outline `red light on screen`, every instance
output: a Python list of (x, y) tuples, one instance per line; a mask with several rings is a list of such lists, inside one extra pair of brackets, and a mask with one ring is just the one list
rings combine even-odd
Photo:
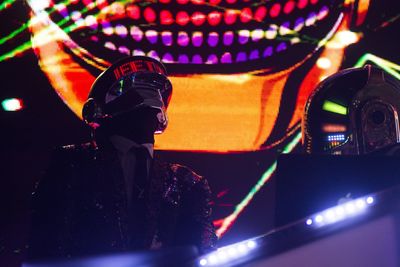
[(280, 12), (281, 8), (281, 5), (278, 3), (276, 3), (271, 7), (270, 12), (270, 16), (273, 17), (273, 18), (278, 16)]

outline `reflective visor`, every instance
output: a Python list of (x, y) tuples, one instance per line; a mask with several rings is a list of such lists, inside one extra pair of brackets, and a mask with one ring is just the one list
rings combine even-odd
[(137, 72), (126, 75), (113, 84), (106, 94), (105, 98), (106, 112), (114, 115), (132, 110), (139, 107), (144, 106), (159, 109), (164, 111), (165, 107), (161, 92), (164, 88), (167, 81), (164, 76), (147, 72)]

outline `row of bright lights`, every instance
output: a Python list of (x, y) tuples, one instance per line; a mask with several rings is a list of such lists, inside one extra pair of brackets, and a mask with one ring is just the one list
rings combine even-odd
[(345, 141), (346, 137), (345, 138), (345, 134), (335, 134), (331, 135), (328, 135), (327, 138), (328, 141)]
[[(288, 21), (284, 22), (280, 28), (275, 25), (271, 25), (269, 30), (267, 31), (265, 35), (267, 39), (272, 39), (276, 33), (278, 29), (280, 34), (281, 35), (285, 35), (290, 33), (299, 32), (304, 26), (308, 27), (314, 25), (316, 21), (322, 20), (328, 15), (329, 11), (328, 6), (323, 6), (318, 13), (313, 12), (309, 13), (306, 18), (298, 17), (295, 22), (292, 23)], [(71, 16), (72, 20), (76, 23), (78, 27), (89, 27), (96, 31), (99, 25), (98, 18), (92, 15), (89, 15), (83, 18), (79, 11), (72, 11)], [(128, 29), (124, 26), (119, 24), (114, 27), (107, 21), (101, 21), (102, 30), (105, 35), (117, 34), (124, 38), (128, 35)], [(263, 30), (258, 29), (253, 33), (258, 37)], [(293, 28), (293, 30), (290, 29)]]
[[(245, 52), (240, 52), (236, 54), (236, 56), (229, 52), (226, 52), (221, 55), (214, 54), (210, 54), (207, 58), (203, 58), (202, 55), (198, 54), (193, 55), (179, 54), (175, 59), (171, 53), (166, 53), (161, 57), (154, 49), (146, 53), (143, 50), (135, 49), (131, 52), (127, 47), (123, 46), (118, 47), (118, 50), (120, 53), (130, 55), (146, 55), (153, 58), (158, 59), (165, 63), (177, 63), (186, 64), (190, 63), (195, 64), (213, 64), (222, 63), (243, 62), (251, 60), (257, 60), (261, 58), (267, 58), (271, 56), (276, 52), (281, 52), (287, 50), (287, 44), (284, 42), (282, 42), (275, 47), (275, 52), (273, 46), (269, 46), (262, 51), (255, 49), (247, 53)], [(104, 46), (111, 50), (117, 50), (117, 48), (110, 42), (106, 42)]]
[(253, 240), (248, 240), (238, 243), (220, 248), (216, 251), (208, 254), (201, 258), (198, 262), (199, 266), (211, 266), (224, 263), (247, 255), (249, 251), (254, 249), (257, 247), (257, 243)]
[[(184, 11), (179, 11), (176, 15), (176, 23), (183, 26), (187, 24), (190, 20), (194, 25), (199, 26), (206, 22), (207, 20), (210, 25), (218, 25), (224, 18), (225, 24), (231, 24), (235, 23), (238, 17), (242, 23), (246, 23), (253, 20), (259, 21), (263, 21), (268, 15), (272, 18), (278, 17), (281, 13), (289, 14), (295, 9), (296, 5), (295, 1), (288, 1), (285, 5), (281, 5), (281, 3), (275, 3), (267, 9), (267, 7), (263, 5), (259, 6), (256, 10), (252, 10), (250, 7), (246, 7), (241, 10), (232, 9), (228, 9), (223, 12), (217, 11), (211, 11), (208, 15), (197, 11), (190, 15)], [(99, 7), (103, 16), (122, 16), (127, 15), (133, 19), (139, 19), (143, 16), (148, 23), (154, 23), (157, 18), (157, 12), (154, 8), (150, 7), (141, 8), (140, 6), (131, 4), (126, 5), (120, 2), (116, 2), (108, 6), (102, 4), (98, 4)], [(174, 15), (168, 10), (161, 10), (159, 15), (160, 23), (168, 25), (174, 23)], [(58, 11), (66, 17), (68, 14), (67, 6), (61, 3), (54, 6)], [(42, 9), (44, 9), (54, 5), (50, 2), (44, 3), (40, 3), (45, 1), (37, 1), (41, 4), (34, 4)], [(297, 4), (297, 8), (302, 9), (306, 7), (308, 0), (300, 0)], [(96, 5), (94, 2), (88, 1), (92, 3), (87, 3), (87, 9), (93, 9)], [(316, 4), (319, 0), (311, 0), (311, 4)], [(75, 15), (71, 14), (72, 17), (80, 15), (77, 12)]]
[(345, 203), (318, 213), (311, 217), (306, 220), (306, 225), (311, 226), (317, 226), (317, 227), (334, 223), (341, 221), (348, 218), (359, 214), (365, 211), (368, 206), (372, 205), (375, 201), (373, 197), (369, 196), (368, 197), (360, 198), (355, 200), (349, 201)]
[[(375, 199), (371, 196), (360, 198), (354, 200), (348, 201), (342, 204), (328, 209), (314, 215), (306, 220), (306, 225), (309, 226), (319, 227), (338, 222), (363, 213), (367, 208), (375, 203)], [(227, 262), (232, 261), (245, 256), (250, 252), (257, 247), (257, 243), (254, 239), (240, 242), (235, 244), (220, 248), (216, 251), (205, 255), (199, 259), (197, 266), (215, 266), (227, 263)]]

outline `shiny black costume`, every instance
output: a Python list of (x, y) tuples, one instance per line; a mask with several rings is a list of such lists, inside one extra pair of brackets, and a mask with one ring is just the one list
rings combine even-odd
[(90, 144), (75, 146), (66, 146), (55, 151), (49, 170), (39, 183), (33, 198), (33, 208), (29, 258), (71, 257), (104, 253), (161, 248), (184, 245), (195, 245), (202, 253), (214, 249), (216, 242), (215, 230), (210, 218), (210, 191), (207, 181), (184, 166), (162, 162), (155, 154), (142, 198), (137, 196), (132, 207), (128, 209), (126, 191), (121, 166), (115, 150), (112, 146), (96, 146)]

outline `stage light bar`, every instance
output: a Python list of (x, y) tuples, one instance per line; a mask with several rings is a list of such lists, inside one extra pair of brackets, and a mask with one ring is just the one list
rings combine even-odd
[(319, 227), (338, 222), (363, 213), (369, 206), (373, 205), (375, 201), (371, 195), (367, 197), (359, 198), (354, 200), (348, 201), (344, 203), (334, 207), (328, 209), (314, 215), (310, 217), (305, 220), (306, 226)]
[(8, 99), (4, 99), (1, 103), (1, 107), (2, 105), (3, 110), (11, 112), (14, 111), (19, 111), (23, 109), (24, 107), (22, 99), (14, 98), (10, 98)]
[(205, 255), (199, 260), (197, 266), (216, 266), (221, 264), (225, 264), (229, 262), (245, 256), (249, 254), (253, 250), (257, 247), (257, 242), (254, 240), (247, 240), (227, 246), (219, 248), (218, 250)]

